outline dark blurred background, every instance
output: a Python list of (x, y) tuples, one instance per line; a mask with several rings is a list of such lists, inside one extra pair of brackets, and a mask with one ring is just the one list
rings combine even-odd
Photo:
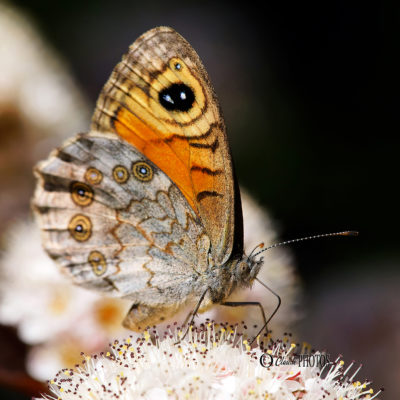
[(396, 166), (397, 150), (390, 121), (394, 106), (384, 102), (381, 79), (390, 73), (389, 57), (383, 53), (384, 13), (379, 3), (357, 5), (347, 1), (324, 2), (308, 5), (303, 2), (267, 2), (262, 6), (247, 2), (239, 7), (230, 2), (152, 1), (19, 1), (11, 3), (32, 17), (44, 37), (63, 58), (94, 107), (97, 96), (113, 68), (131, 43), (146, 30), (158, 25), (168, 25), (174, 28), (192, 44), (204, 62), (220, 100), (225, 117), (239, 180), (269, 211), (277, 222), (282, 240), (321, 233), (349, 229), (359, 230), (358, 238), (330, 238), (291, 246), (305, 289), (305, 319), (296, 329), (303, 339), (335, 356), (342, 352), (346, 361), (354, 360), (365, 364), (358, 377), (372, 379), (374, 389), (386, 384), (386, 400), (400, 391), (390, 387), (390, 382), (397, 382), (400, 377), (399, 363), (394, 358), (399, 352), (399, 291), (398, 204)]

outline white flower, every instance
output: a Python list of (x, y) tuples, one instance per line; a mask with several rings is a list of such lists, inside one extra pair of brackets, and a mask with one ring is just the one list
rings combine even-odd
[(28, 372), (37, 379), (46, 380), (62, 367), (75, 365), (81, 351), (92, 352), (104, 350), (112, 337), (126, 335), (128, 331), (122, 328), (121, 322), (130, 306), (130, 302), (112, 298), (108, 298), (73, 285), (59, 272), (55, 264), (42, 249), (39, 230), (34, 222), (17, 224), (7, 235), (7, 251), (2, 255), (0, 273), (0, 323), (17, 327), (19, 338), (28, 344), (34, 345), (28, 356)]
[(48, 135), (53, 142), (57, 141), (87, 127), (88, 121), (88, 109), (82, 95), (63, 65), (50, 48), (42, 40), (29, 20), (11, 7), (5, 4), (0, 4), (0, 112), (2, 105), (15, 106), (23, 119), (29, 133), (39, 138)]
[[(95, 313), (94, 309), (104, 298), (96, 293), (72, 285), (58, 270), (57, 266), (45, 253), (41, 246), (39, 230), (33, 222), (27, 224), (23, 223), (16, 226), (9, 233), (7, 251), (3, 256), (1, 262), (0, 299), (0, 321), (4, 324), (18, 326), (18, 332), (21, 339), (28, 344), (38, 344), (49, 340), (61, 333), (71, 329), (77, 334), (80, 330), (87, 332), (86, 336), (96, 333), (103, 322), (101, 312)], [(125, 308), (129, 308), (129, 302), (124, 302)], [(105, 323), (112, 332), (111, 325)], [(123, 315), (123, 311), (118, 313)]]
[[(50, 389), (56, 399), (65, 400), (84, 398), (108, 400), (117, 398), (125, 400), (136, 399), (244, 399), (295, 400), (372, 399), (376, 397), (368, 386), (368, 382), (361, 383), (354, 380), (354, 373), (350, 373), (351, 365), (345, 369), (341, 360), (319, 367), (303, 366), (294, 362), (290, 365), (274, 365), (267, 367), (261, 365), (260, 358), (263, 353), (268, 354), (277, 359), (292, 360), (296, 345), (288, 343), (286, 336), (283, 341), (271, 342), (266, 350), (260, 347), (251, 348), (234, 329), (228, 327), (217, 330), (210, 322), (198, 330), (190, 330), (186, 338), (177, 344), (177, 338), (183, 336), (181, 331), (165, 332), (161, 339), (155, 331), (145, 332), (143, 336), (133, 341), (131, 337), (122, 342), (114, 341), (111, 353), (85, 357), (82, 363), (75, 369), (63, 369), (49, 383)], [(314, 358), (322, 354), (314, 352)]]
[(90, 117), (89, 108), (83, 96), (61, 60), (39, 35), (32, 22), (11, 6), (0, 0), (0, 136), (1, 140), (0, 155), (0, 236), (17, 216), (27, 215), (29, 211), (29, 203), (34, 185), (32, 169), (38, 160), (45, 158), (53, 148), (60, 145), (63, 139), (88, 128)]

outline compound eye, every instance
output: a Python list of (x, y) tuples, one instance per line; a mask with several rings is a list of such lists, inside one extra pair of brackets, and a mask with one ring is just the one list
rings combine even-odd
[(241, 261), (239, 265), (239, 269), (241, 273), (245, 273), (248, 269), (248, 266), (246, 262), (245, 261)]

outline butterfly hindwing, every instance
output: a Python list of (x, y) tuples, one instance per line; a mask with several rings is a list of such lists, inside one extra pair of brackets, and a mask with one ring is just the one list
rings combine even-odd
[(65, 144), (37, 167), (36, 174), (39, 180), (33, 203), (42, 232), (45, 249), (60, 265), (63, 271), (72, 277), (75, 282), (83, 286), (106, 291), (113, 295), (132, 299), (135, 303), (150, 307), (176, 308), (194, 297), (199, 296), (192, 283), (194, 277), (206, 271), (210, 242), (198, 217), (191, 209), (179, 190), (164, 173), (137, 150), (114, 134), (92, 133), (79, 135)]

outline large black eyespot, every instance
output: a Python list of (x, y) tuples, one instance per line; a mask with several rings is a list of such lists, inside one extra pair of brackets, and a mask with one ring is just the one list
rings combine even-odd
[(175, 83), (169, 87), (162, 90), (159, 94), (159, 100), (162, 106), (166, 109), (170, 111), (188, 111), (192, 106), (194, 102), (195, 98), (193, 91), (190, 87), (182, 83)]

